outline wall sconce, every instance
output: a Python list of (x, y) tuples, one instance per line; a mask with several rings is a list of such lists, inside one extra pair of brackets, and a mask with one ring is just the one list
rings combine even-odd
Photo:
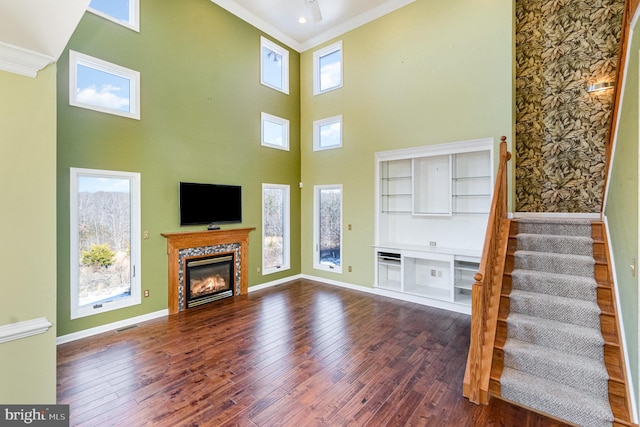
[(616, 85), (615, 84), (614, 82), (602, 82), (604, 83), (600, 83), (589, 85), (587, 91), (588, 92), (590, 93), (595, 92), (601, 92), (612, 88)]

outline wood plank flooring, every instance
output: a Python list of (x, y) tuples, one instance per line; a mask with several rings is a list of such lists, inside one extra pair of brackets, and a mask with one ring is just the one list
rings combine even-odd
[(223, 300), (171, 316), (142, 323), (124, 331), (107, 333), (58, 346), (58, 403), (70, 404), (73, 426), (495, 426), (565, 426), (560, 423), (493, 398), (489, 406), (476, 406), (462, 397), (462, 384), (468, 347), (470, 320), (468, 316), (327, 285), (307, 280), (297, 280), (292, 282), (231, 299)]

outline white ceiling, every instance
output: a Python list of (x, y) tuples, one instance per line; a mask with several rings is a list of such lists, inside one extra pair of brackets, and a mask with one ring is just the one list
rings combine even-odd
[[(415, 1), (416, 0), (316, 0), (320, 9), (322, 17), (321, 22), (313, 22), (312, 7), (308, 4), (310, 0), (211, 0), (216, 4), (297, 51), (302, 52), (380, 17)], [(308, 23), (302, 24), (297, 21), (302, 16), (306, 17)]]

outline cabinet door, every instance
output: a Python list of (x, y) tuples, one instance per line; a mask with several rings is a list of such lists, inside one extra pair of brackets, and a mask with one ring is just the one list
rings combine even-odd
[(417, 158), (413, 159), (413, 215), (451, 215), (452, 211), (451, 204), (451, 155), (434, 156)]

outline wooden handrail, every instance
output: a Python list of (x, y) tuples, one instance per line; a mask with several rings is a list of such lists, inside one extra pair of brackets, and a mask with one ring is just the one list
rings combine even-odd
[[(631, 31), (631, 25), (636, 14), (638, 7), (640, 7), (640, 0), (626, 0), (623, 16), (616, 73), (615, 82), (615, 86), (612, 101), (612, 108), (605, 150), (605, 164), (604, 183), (603, 188), (607, 189), (607, 183), (611, 164), (613, 144), (616, 136), (618, 120), (620, 113), (622, 90), (624, 79), (626, 73), (627, 55), (629, 47)], [(601, 213), (604, 213), (604, 197), (602, 198)]]
[(474, 276), (475, 283), (472, 288), (472, 312), (470, 346), (465, 374), (463, 394), (472, 402), (479, 404), (487, 404), (489, 399), (489, 380), (498, 313), (498, 308), (502, 282), (501, 276), (504, 265), (509, 224), (508, 215), (508, 174), (507, 163), (511, 156), (507, 149), (505, 135), (500, 141), (500, 159), (485, 238), (481, 262), (478, 273)]

